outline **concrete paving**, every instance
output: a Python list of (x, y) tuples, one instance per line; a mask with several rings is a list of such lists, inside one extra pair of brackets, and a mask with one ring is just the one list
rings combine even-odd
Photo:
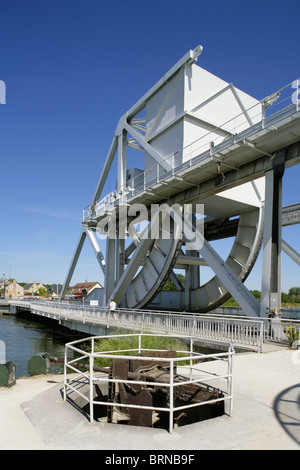
[(87, 417), (72, 405), (62, 400), (63, 375), (49, 375), (18, 379), (16, 385), (10, 388), (0, 388), (0, 449), (67, 450), (71, 449), (86, 450), (144, 450), (148, 451), (211, 450), (300, 450), (300, 352), (284, 348), (267, 348), (261, 353), (240, 353), (235, 355), (234, 366), (234, 398), (233, 413), (231, 417), (224, 415), (217, 418), (178, 428), (171, 434), (165, 430), (103, 423), (90, 424)]

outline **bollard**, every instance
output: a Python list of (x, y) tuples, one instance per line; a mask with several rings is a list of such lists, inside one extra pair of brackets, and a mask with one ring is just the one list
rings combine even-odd
[(16, 382), (16, 368), (14, 364), (10, 361), (9, 361), (4, 364), (0, 364), (0, 387), (9, 387), (13, 386)]
[(50, 364), (49, 355), (46, 353), (42, 353), (35, 355), (29, 359), (28, 364), (28, 371), (30, 375), (35, 375), (46, 374), (49, 372), (50, 368)]

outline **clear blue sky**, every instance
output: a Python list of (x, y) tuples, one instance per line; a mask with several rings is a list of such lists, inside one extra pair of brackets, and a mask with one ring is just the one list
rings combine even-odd
[[(51, 283), (64, 281), (80, 232), (82, 209), (90, 203), (119, 118), (189, 50), (200, 44), (205, 48), (197, 64), (260, 100), (300, 76), (299, 45), (299, 22), (300, 4), (295, 1), (274, 2), (256, 1), (246, 3), (235, 1), (216, 1), (212, 2), (165, 0), (145, 2), (135, 0), (107, 2), (92, 0), (0, 0), (0, 79), (6, 83), (7, 103), (0, 106), (0, 125), (1, 185), (0, 276), (4, 273), (22, 281)], [(96, 260), (87, 241), (72, 282), (102, 280)], [(300, 171), (298, 167), (286, 172), (284, 183), (284, 204), (299, 202), (299, 182)], [(283, 289), (300, 284), (299, 267), (284, 256), (284, 270)], [(284, 233), (284, 238), (299, 250), (299, 227), (292, 227)], [(248, 282), (250, 288), (260, 288), (260, 278), (255, 270)]]

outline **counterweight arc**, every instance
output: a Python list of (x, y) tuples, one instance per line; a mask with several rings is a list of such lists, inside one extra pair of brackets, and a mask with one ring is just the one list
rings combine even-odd
[[(151, 303), (163, 288), (174, 268), (184, 242), (184, 237), (178, 226), (175, 223), (168, 239), (162, 239), (162, 230), (151, 246), (144, 254), (143, 264), (136, 272), (127, 290), (123, 292), (122, 287), (114, 293), (114, 298), (120, 301), (120, 307), (127, 308), (145, 308)], [(237, 233), (231, 250), (226, 261), (228, 265), (240, 280), (245, 281), (257, 259), (262, 244), (263, 224), (263, 206), (240, 214)], [(211, 280), (190, 290), (190, 298), (185, 310), (207, 312), (225, 302), (231, 295), (215, 275)]]
[[(246, 280), (252, 269), (257, 259), (261, 248), (263, 237), (263, 207), (258, 208), (240, 215), (237, 234), (231, 250), (226, 261), (227, 264), (242, 282)], [(222, 285), (217, 276), (214, 276), (211, 280), (191, 291), (191, 310), (196, 311), (207, 312), (223, 304), (231, 295), (226, 288)]]
[(181, 230), (176, 224), (170, 232), (168, 238), (164, 232), (165, 239), (162, 236), (161, 228), (158, 236), (152, 243), (150, 248), (145, 250), (143, 259), (142, 266), (138, 266), (137, 271), (125, 293), (121, 286), (113, 295), (114, 299), (119, 303), (120, 307), (129, 308), (142, 308), (147, 306), (156, 296), (163, 287), (170, 275), (176, 262), (182, 243)]

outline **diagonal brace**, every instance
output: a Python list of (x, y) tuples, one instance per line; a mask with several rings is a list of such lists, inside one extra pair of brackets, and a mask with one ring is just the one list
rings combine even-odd
[(99, 246), (92, 230), (88, 228), (85, 228), (85, 231), (91, 244), (95, 254), (98, 262), (103, 273), (105, 276), (106, 271), (105, 266), (106, 265), (104, 256), (103, 255)]
[[(204, 259), (215, 273), (221, 282), (236, 300), (247, 316), (251, 316), (258, 317), (260, 313), (260, 304), (242, 282), (205, 239), (198, 229), (197, 231), (188, 217), (185, 220), (185, 227), (190, 233), (194, 233), (195, 237), (194, 241), (188, 242), (192, 245), (194, 244), (198, 251), (200, 244), (203, 247), (199, 250)], [(171, 216), (174, 217), (175, 210), (170, 212)], [(176, 223), (176, 218), (174, 218), (174, 219)], [(178, 217), (180, 216), (178, 212)]]
[(287, 243), (283, 240), (282, 241), (282, 250), (295, 262), (299, 265), (300, 265), (300, 254), (293, 248)]

